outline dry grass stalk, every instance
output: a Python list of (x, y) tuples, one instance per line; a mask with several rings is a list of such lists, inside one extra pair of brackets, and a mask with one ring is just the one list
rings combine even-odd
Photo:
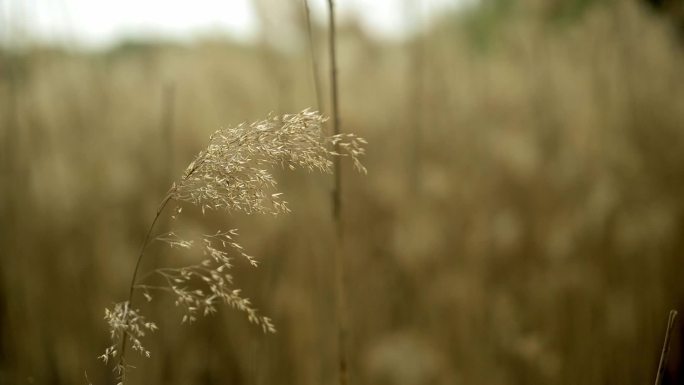
[(668, 356), (670, 348), (670, 343), (672, 331), (674, 327), (677, 315), (677, 311), (671, 310), (669, 314), (667, 326), (664, 340), (660, 358), (655, 381), (655, 385), (660, 385), (662, 382), (664, 374)]
[(312, 76), (317, 104), (317, 108), (322, 111), (322, 104), (323, 106), (318, 62), (316, 55), (316, 46), (313, 34), (313, 28), (308, 0), (303, 0), (303, 4), (304, 8), (307, 36), (311, 59), (312, 71)]
[(409, 148), (408, 181), (409, 192), (414, 196), (418, 195), (422, 184), (421, 171), (423, 132), (423, 97), (425, 65), (425, 56), (426, 46), (424, 34), (421, 4), (420, 0), (404, 0), (404, 6), (407, 22), (413, 21), (415, 25), (415, 36), (412, 37), (408, 47), (409, 53), (409, 63), (406, 76), (409, 80), (406, 104), (408, 113), (407, 120), (410, 131), (406, 136)]
[[(336, 45), (336, 34), (335, 11), (334, 0), (328, 0), (329, 10), (329, 25), (330, 29), (329, 38), (329, 49), (331, 72), (330, 71), (331, 91), (332, 115), (332, 119), (333, 135), (341, 135), (339, 111), (338, 90), (337, 54)], [(336, 222), (340, 224), (341, 200), (341, 170), (339, 161), (336, 159), (334, 162), (334, 176), (335, 180), (333, 194), (333, 215)], [(336, 146), (336, 151), (340, 151)]]
[[(339, 160), (334, 159), (334, 186), (332, 194), (333, 218), (336, 227), (337, 245), (335, 252), (336, 289), (338, 312), (338, 353), (339, 381), (340, 385), (347, 385), (349, 376), (348, 371), (347, 332), (346, 283), (346, 274), (342, 250), (344, 243), (343, 225), (341, 215), (341, 202), (342, 190), (341, 167)], [(328, 0), (329, 16), (329, 49), (331, 70), (330, 74), (331, 88), (332, 118), (333, 134), (337, 136), (341, 135), (338, 94), (338, 81), (337, 62), (335, 8), (334, 0)]]
[[(317, 112), (306, 110), (296, 114), (280, 116), (269, 116), (266, 120), (219, 130), (212, 135), (209, 143), (188, 166), (181, 178), (172, 185), (159, 207), (142, 244), (133, 274), (127, 300), (116, 304), (105, 312), (105, 318), (108, 322), (112, 343), (100, 357), (105, 363), (112, 359), (118, 360), (114, 368), (121, 384), (125, 382), (128, 368), (125, 357), (128, 344), (142, 355), (149, 358), (151, 352), (143, 346), (142, 340), (145, 335), (156, 330), (157, 326), (146, 319), (134, 305), (134, 294), (140, 291), (148, 301), (152, 300), (152, 291), (171, 293), (176, 299), (175, 303), (185, 311), (181, 322), (192, 322), (199, 316), (205, 316), (215, 312), (219, 304), (226, 304), (245, 313), (249, 321), (260, 326), (266, 332), (276, 332), (269, 317), (260, 316), (249, 300), (242, 297), (239, 289), (234, 288), (232, 276), (228, 272), (232, 266), (232, 253), (245, 257), (252, 266), (257, 266), (257, 261), (246, 253), (236, 240), (237, 230), (233, 229), (202, 236), (200, 240), (186, 240), (171, 232), (152, 237), (156, 223), (171, 201), (186, 202), (200, 207), (203, 213), (207, 210), (223, 210), (275, 215), (289, 212), (286, 202), (281, 199), (281, 194), (275, 191), (276, 181), (269, 169), (278, 166), (290, 169), (302, 168), (312, 171), (332, 173), (333, 159), (346, 156), (352, 160), (357, 170), (366, 172), (360, 160), (364, 153), (364, 140), (352, 134), (325, 136), (322, 129), (325, 119)], [(145, 250), (154, 239), (182, 249), (200, 248), (205, 258), (200, 263), (180, 268), (156, 268), (138, 280), (138, 275)], [(155, 276), (161, 284), (147, 283)], [(178, 206), (176, 216), (182, 211)]]
[(162, 151), (168, 154), (168, 158), (165, 159), (164, 176), (164, 183), (172, 178), (173, 168), (175, 163), (173, 134), (176, 97), (175, 86), (171, 83), (169, 83), (164, 85), (162, 92), (162, 97), (160, 121), (160, 128)]

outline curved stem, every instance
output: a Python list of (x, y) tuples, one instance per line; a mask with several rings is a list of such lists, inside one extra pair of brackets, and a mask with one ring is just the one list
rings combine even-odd
[[(155, 217), (149, 228), (142, 244), (140, 250), (132, 277), (130, 286), (128, 299), (126, 303), (126, 308), (125, 313), (127, 313), (132, 306), (133, 295), (136, 287), (135, 282), (136, 284), (137, 275), (146, 249), (149, 244), (153, 230), (164, 209), (172, 198), (175, 187), (172, 187), (169, 191), (157, 210)], [(119, 365), (125, 365), (125, 354), (128, 337), (128, 333), (124, 330), (121, 343)], [(127, 323), (127, 314), (124, 315), (124, 319)]]
[(149, 244), (152, 232), (161, 214), (173, 196), (171, 190), (164, 199), (157, 210), (156, 215), (148, 230), (140, 250), (139, 254), (133, 274), (131, 282), (128, 300), (129, 304), (132, 299), (135, 284), (140, 265), (146, 249)]
[(669, 314), (668, 322), (663, 345), (660, 358), (655, 381), (655, 385), (660, 385), (663, 381), (664, 376), (666, 368), (667, 360), (670, 348), (671, 333), (674, 327), (676, 318), (678, 314), (676, 310), (671, 310)]

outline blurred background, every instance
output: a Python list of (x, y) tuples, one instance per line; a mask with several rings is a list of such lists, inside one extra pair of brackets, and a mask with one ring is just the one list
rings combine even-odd
[[(654, 379), (668, 311), (684, 306), (684, 6), (679, 0), (382, 0), (338, 0), (341, 128), (368, 139), (367, 176), (358, 175), (345, 163), (343, 177), (344, 256), (348, 274), (350, 380), (352, 385), (487, 384), (647, 384)], [(164, 193), (217, 128), (311, 107), (330, 113), (325, 0), (311, 0), (314, 52), (321, 70), (321, 107), (315, 93), (303, 5), (301, 0), (150, 1), (4, 0), (0, 10), (0, 384), (88, 384), (115, 384), (111, 369), (95, 359), (109, 343), (103, 308), (125, 299), (137, 249)], [(263, 313), (272, 317), (279, 333), (265, 336), (241, 314), (227, 308), (190, 326), (180, 325), (181, 313), (162, 296), (142, 309), (161, 329), (146, 339), (153, 358), (135, 361), (130, 384), (337, 384), (337, 318), (333, 282), (334, 228), (330, 214), (331, 177), (279, 170), (281, 187), (294, 212), (279, 218), (220, 214), (203, 218), (191, 211), (179, 220), (197, 230), (239, 227), (243, 246), (262, 263), (255, 269), (236, 259), (235, 282)], [(193, 257), (154, 246), (143, 269), (185, 262)], [(666, 383), (682, 383), (681, 332), (675, 332)]]

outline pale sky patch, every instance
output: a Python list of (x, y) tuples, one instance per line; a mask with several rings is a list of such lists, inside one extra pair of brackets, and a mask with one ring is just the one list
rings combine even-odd
[[(40, 41), (83, 45), (91, 47), (101, 47), (110, 45), (127, 38), (158, 38), (186, 42), (206, 34), (223, 35), (241, 41), (253, 41), (259, 34), (259, 19), (251, 0), (194, 0), (190, 1), (146, 0), (5, 0), (0, 7), (0, 22), (5, 25), (0, 28), (4, 42), (13, 37), (21, 36)], [(434, 15), (477, 0), (422, 0), (418, 7), (406, 8), (407, 0), (336, 0), (340, 16), (351, 14), (357, 15), (366, 30), (380, 38), (400, 38), (418, 20), (428, 21)], [(309, 0), (316, 20), (324, 21), (327, 14), (327, 0)], [(417, 10), (421, 16), (413, 19), (411, 12)], [(281, 0), (298, 2), (302, 0)]]

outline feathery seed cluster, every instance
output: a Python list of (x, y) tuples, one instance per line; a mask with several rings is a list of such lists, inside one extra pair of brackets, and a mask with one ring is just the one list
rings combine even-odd
[[(159, 209), (150, 229), (151, 233), (159, 216), (170, 201), (185, 202), (201, 207), (203, 213), (207, 210), (239, 211), (250, 214), (276, 214), (289, 212), (287, 204), (275, 189), (277, 183), (270, 170), (278, 166), (290, 169), (300, 168), (331, 174), (333, 165), (332, 158), (337, 156), (350, 158), (358, 171), (367, 173), (360, 159), (365, 153), (365, 140), (352, 134), (325, 135), (322, 128), (326, 120), (319, 112), (305, 110), (296, 114), (279, 116), (271, 115), (265, 120), (218, 130), (210, 138), (208, 146), (197, 155), (179, 180), (174, 183)], [(134, 291), (140, 291), (148, 301), (152, 300), (151, 291), (169, 292), (176, 297), (175, 304), (184, 310), (182, 322), (192, 322), (199, 316), (216, 312), (218, 304), (225, 304), (246, 313), (248, 320), (258, 325), (266, 332), (276, 332), (270, 319), (259, 315), (249, 299), (241, 297), (240, 290), (233, 287), (233, 278), (228, 272), (232, 266), (231, 253), (244, 257), (252, 266), (257, 266), (257, 261), (245, 252), (236, 240), (237, 230), (233, 229), (203, 236), (198, 240), (185, 240), (172, 231), (152, 238), (182, 249), (200, 248), (204, 258), (199, 263), (179, 268), (158, 268), (136, 281), (139, 263), (135, 271), (129, 300), (115, 304), (104, 312), (109, 326), (112, 343), (100, 357), (105, 362), (118, 357), (115, 369), (122, 385), (125, 379), (128, 366), (125, 361), (126, 342), (130, 339), (132, 348), (148, 358), (150, 353), (141, 342), (146, 333), (158, 329), (154, 323), (146, 321), (139, 311), (131, 306)], [(156, 276), (163, 283), (154, 285), (145, 283), (146, 279)], [(139, 255), (140, 260), (150, 241), (149, 234)]]

